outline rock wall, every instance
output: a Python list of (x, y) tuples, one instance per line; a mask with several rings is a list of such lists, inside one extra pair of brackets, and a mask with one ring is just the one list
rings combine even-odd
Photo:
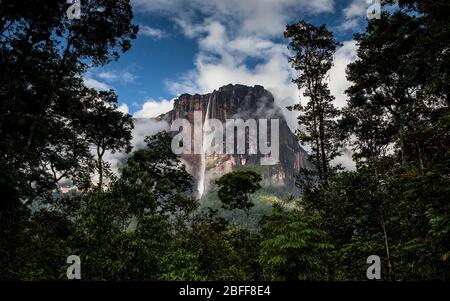
[[(260, 166), (261, 154), (222, 154), (218, 155), (186, 154), (181, 155), (182, 159), (186, 162), (188, 169), (197, 181), (205, 180), (203, 188), (207, 189), (211, 180), (240, 167), (251, 167), (262, 175), (264, 185), (288, 186), (293, 187), (295, 182), (295, 177), (299, 172), (301, 168), (306, 168), (308, 164), (306, 152), (300, 146), (295, 136), (290, 129), (280, 109), (275, 103), (272, 94), (261, 86), (250, 87), (242, 85), (227, 85), (206, 95), (197, 95), (184, 94), (175, 100), (173, 110), (159, 117), (158, 119), (167, 121), (170, 125), (174, 119), (183, 118), (189, 120), (194, 132), (194, 111), (202, 111), (202, 124), (209, 106), (208, 118), (219, 119), (224, 125), (227, 119), (241, 119), (245, 120), (252, 119), (268, 119), (279, 119), (279, 161), (276, 165)], [(268, 130), (268, 141), (271, 141), (270, 132), (270, 124)], [(224, 141), (226, 136), (224, 130)]]

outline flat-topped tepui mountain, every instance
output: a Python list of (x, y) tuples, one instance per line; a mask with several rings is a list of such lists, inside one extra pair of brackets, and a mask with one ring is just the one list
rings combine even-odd
[[(294, 187), (295, 177), (299, 172), (301, 168), (306, 168), (308, 164), (306, 152), (300, 146), (294, 134), (290, 129), (280, 109), (275, 103), (272, 94), (261, 86), (257, 85), (253, 87), (229, 84), (204, 95), (197, 94), (193, 95), (187, 94), (182, 94), (175, 100), (173, 109), (165, 114), (158, 117), (159, 120), (164, 120), (170, 124), (175, 120), (180, 118), (187, 119), (194, 129), (194, 111), (201, 111), (203, 123), (206, 117), (220, 120), (224, 125), (227, 119), (240, 119), (244, 120), (253, 119), (257, 120), (268, 119), (268, 141), (272, 141), (270, 135), (270, 119), (278, 119), (279, 125), (278, 137), (273, 137), (279, 139), (279, 161), (272, 165), (261, 165), (261, 154), (236, 154), (214, 154), (210, 155), (194, 154), (182, 154), (181, 158), (185, 161), (188, 170), (195, 178), (200, 195), (207, 189), (211, 180), (235, 169), (245, 167), (256, 169), (263, 176), (263, 185), (283, 186)], [(224, 141), (226, 136), (224, 130)]]

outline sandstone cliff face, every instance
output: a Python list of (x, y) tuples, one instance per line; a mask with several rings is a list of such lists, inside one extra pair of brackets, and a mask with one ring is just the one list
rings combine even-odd
[[(180, 156), (186, 162), (188, 171), (192, 174), (198, 183), (200, 195), (207, 189), (211, 180), (240, 167), (251, 167), (262, 175), (264, 185), (286, 186), (293, 187), (295, 182), (295, 177), (299, 172), (301, 168), (306, 168), (308, 163), (306, 153), (299, 145), (294, 134), (290, 130), (279, 108), (275, 105), (273, 95), (261, 86), (250, 87), (241, 85), (227, 85), (211, 93), (203, 95), (194, 95), (184, 94), (175, 100), (173, 110), (157, 118), (166, 121), (170, 124), (176, 119), (181, 118), (187, 119), (194, 129), (194, 111), (202, 111), (202, 123), (207, 118), (219, 119), (224, 125), (227, 119), (253, 119), (257, 121), (261, 119), (279, 119), (279, 136), (274, 138), (279, 140), (279, 162), (273, 165), (261, 166), (260, 161), (262, 156), (258, 151), (258, 154), (232, 154), (214, 154), (210, 155), (194, 154), (184, 154)], [(270, 134), (270, 121), (268, 127), (268, 140), (272, 141)], [(224, 141), (226, 136), (224, 131)]]

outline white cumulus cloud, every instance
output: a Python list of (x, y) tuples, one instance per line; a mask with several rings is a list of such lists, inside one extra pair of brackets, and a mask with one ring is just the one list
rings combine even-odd
[[(187, 21), (191, 21), (200, 16), (228, 23), (246, 34), (260, 34), (273, 36), (278, 34), (285, 26), (290, 19), (301, 16), (301, 14), (312, 13), (332, 12), (334, 9), (334, 0), (222, 0), (131, 0), (134, 7), (138, 12), (164, 14), (170, 17)], [(191, 29), (190, 33), (195, 35), (195, 30), (189, 28), (190, 22), (185, 22), (186, 29)]]
[[(296, 22), (308, 15), (322, 14), (326, 15), (334, 11), (334, 0), (208, 0), (133, 0), (133, 5), (138, 11), (151, 17), (152, 14), (165, 15), (172, 20), (187, 38), (195, 39), (198, 45), (198, 52), (194, 59), (195, 68), (186, 71), (181, 76), (170, 78), (165, 81), (167, 88), (174, 96), (184, 93), (208, 93), (226, 84), (262, 85), (274, 95), (275, 101), (282, 109), (290, 127), (294, 130), (297, 128), (297, 113), (287, 111), (286, 107), (305, 99), (291, 79), (297, 76), (287, 59), (293, 54), (287, 49), (287, 41), (282, 37), (286, 24)], [(349, 86), (345, 73), (346, 65), (356, 59), (356, 41), (345, 41), (342, 47), (338, 49), (334, 57), (334, 65), (329, 74), (329, 82), (330, 90), (336, 98), (335, 105), (342, 108), (346, 102), (346, 96), (344, 92)], [(366, 0), (356, 0), (343, 11), (344, 24), (341, 29), (349, 30), (355, 28), (358, 22), (352, 20), (366, 11)], [(172, 102), (149, 100), (134, 116), (155, 117), (172, 109)], [(348, 161), (348, 156), (342, 160)], [(346, 162), (348, 167), (350, 162)]]
[(160, 29), (151, 27), (146, 25), (139, 25), (139, 33), (140, 35), (152, 38), (156, 40), (162, 39), (167, 37), (168, 35), (166, 32)]
[(344, 42), (342, 47), (337, 50), (334, 56), (334, 65), (329, 72), (329, 85), (331, 93), (336, 97), (335, 104), (339, 109), (343, 107), (347, 104), (345, 90), (350, 87), (350, 82), (346, 79), (346, 75), (345, 71), (348, 64), (356, 60), (357, 56), (357, 45), (356, 41), (352, 40)]
[(344, 20), (340, 25), (336, 27), (337, 30), (342, 31), (355, 30), (359, 29), (362, 23), (365, 19), (367, 15), (367, 11), (373, 2), (374, 2), (379, 0), (369, 0), (371, 1), (363, 0), (352, 0), (349, 5), (344, 8), (342, 12)]
[(102, 79), (110, 82), (118, 80), (119, 77), (116, 72), (108, 71), (102, 71), (104, 72), (100, 72), (97, 76)]
[(358, 17), (365, 16), (366, 14), (367, 9), (369, 5), (366, 2), (366, 0), (353, 0), (350, 4), (350, 5), (346, 7), (343, 11), (345, 18), (350, 19), (354, 17)]
[[(95, 77), (100, 78), (100, 79), (105, 81), (108, 83), (113, 83), (117, 82), (124, 83), (134, 83), (137, 79), (139, 77), (132, 72), (128, 70), (110, 70), (108, 71), (101, 71), (96, 74), (95, 73)], [(92, 77), (92, 71), (91, 74), (91, 79)]]
[(120, 104), (122, 105), (118, 106), (118, 110), (125, 114), (128, 114), (129, 112), (129, 108), (127, 104)]
[(133, 117), (136, 118), (153, 118), (165, 113), (173, 109), (173, 100), (154, 100), (150, 99), (145, 101), (140, 110), (134, 113)]
[(84, 84), (88, 87), (92, 89), (101, 90), (107, 90), (112, 89), (112, 87), (105, 83), (99, 81), (90, 77), (85, 77), (84, 80)]

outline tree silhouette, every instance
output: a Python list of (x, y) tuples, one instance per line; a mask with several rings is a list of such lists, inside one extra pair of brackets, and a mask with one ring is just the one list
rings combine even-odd
[(262, 179), (260, 175), (252, 171), (237, 171), (231, 172), (224, 175), (215, 182), (219, 186), (218, 195), (222, 203), (222, 207), (229, 210), (240, 209), (244, 211), (248, 222), (250, 210), (254, 205), (250, 199), (249, 195), (261, 188), (260, 182)]

